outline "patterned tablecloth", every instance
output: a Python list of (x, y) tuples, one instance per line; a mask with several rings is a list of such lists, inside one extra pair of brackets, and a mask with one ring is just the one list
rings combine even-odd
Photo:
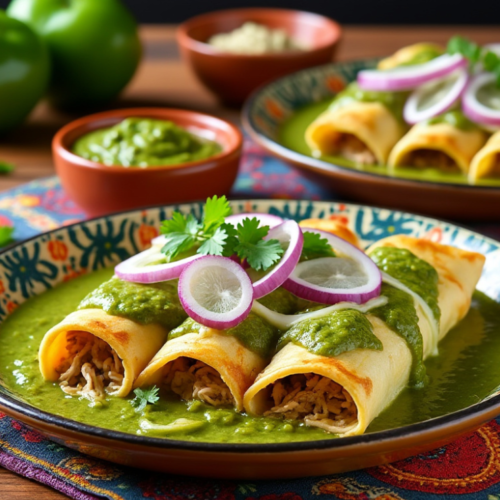
[[(186, 478), (126, 468), (90, 458), (52, 442), (20, 423), (0, 413), (0, 465), (59, 490), (72, 498), (86, 500), (105, 498), (116, 500), (147, 498), (159, 500), (296, 500), (338, 498), (345, 500), (381, 500), (446, 498), (458, 495), (465, 500), (500, 500), (500, 420), (490, 422), (478, 431), (444, 447), (386, 466), (334, 476), (294, 480), (242, 482)], [(15, 239), (23, 239), (47, 230), (84, 219), (85, 215), (64, 193), (56, 176), (33, 182), (0, 194), (0, 224), (15, 224)], [(231, 195), (239, 197), (333, 199), (331, 194), (279, 161), (268, 156), (252, 143), (247, 143), (241, 169)], [(500, 240), (500, 225), (475, 224), (474, 229)]]

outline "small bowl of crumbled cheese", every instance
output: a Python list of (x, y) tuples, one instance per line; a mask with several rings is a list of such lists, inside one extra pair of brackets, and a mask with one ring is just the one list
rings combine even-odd
[(326, 17), (316, 14), (294, 10), (265, 8), (242, 8), (213, 12), (195, 17), (182, 24), (178, 29), (177, 38), (183, 57), (190, 65), (201, 82), (225, 103), (231, 105), (240, 105), (252, 91), (264, 83), (299, 70), (331, 62), (341, 36), (341, 29), (338, 23)]

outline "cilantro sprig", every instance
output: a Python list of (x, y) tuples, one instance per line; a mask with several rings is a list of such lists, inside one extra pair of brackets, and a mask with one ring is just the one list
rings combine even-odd
[(307, 231), (303, 231), (304, 242), (302, 251), (300, 261), (304, 261), (311, 260), (324, 257), (335, 257), (335, 253), (332, 248), (327, 239), (320, 236), (320, 234)]
[(478, 63), (482, 64), (485, 70), (494, 74), (496, 78), (497, 87), (500, 88), (500, 58), (497, 54), (486, 48), (482, 47), (474, 42), (464, 37), (458, 35), (451, 38), (448, 43), (447, 50), (448, 54), (460, 54), (467, 58), (471, 69), (473, 69)]
[(245, 218), (236, 227), (225, 222), (225, 218), (231, 214), (231, 208), (225, 196), (219, 197), (215, 196), (207, 199), (204, 209), (202, 221), (198, 221), (190, 214), (186, 216), (178, 212), (174, 213), (171, 219), (162, 222), (161, 231), (166, 237), (166, 244), (161, 248), (168, 262), (181, 255), (197, 254), (206, 255), (220, 255), (228, 257), (235, 255), (242, 260), (246, 260), (251, 267), (256, 270), (267, 270), (279, 260), (284, 252), (278, 240), (274, 239), (263, 239), (268, 235), (269, 226), (259, 227), (259, 222), (257, 218)]
[(158, 397), (159, 389), (156, 385), (148, 389), (144, 389), (138, 388), (134, 390), (135, 398), (129, 402), (134, 407), (136, 412), (140, 413), (145, 409), (148, 404), (156, 404), (159, 400), (159, 395)]

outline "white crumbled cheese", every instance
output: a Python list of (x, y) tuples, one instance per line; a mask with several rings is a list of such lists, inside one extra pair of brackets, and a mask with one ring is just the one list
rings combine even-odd
[(263, 25), (252, 22), (247, 22), (240, 27), (229, 33), (222, 33), (214, 35), (209, 39), (208, 43), (221, 51), (242, 54), (247, 54), (252, 55), (295, 50), (305, 50), (305, 47), (298, 43), (292, 38), (282, 29), (271, 29)]

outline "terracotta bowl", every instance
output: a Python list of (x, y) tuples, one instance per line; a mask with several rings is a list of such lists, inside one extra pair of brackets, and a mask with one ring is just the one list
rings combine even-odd
[[(189, 63), (200, 80), (226, 104), (235, 105), (241, 104), (250, 93), (262, 84), (292, 72), (327, 63), (331, 61), (341, 36), (341, 29), (338, 23), (326, 17), (311, 13), (285, 9), (244, 8), (213, 12), (195, 17), (180, 25), (177, 34), (177, 39), (184, 59)], [(310, 48), (309, 50), (258, 55), (245, 55), (225, 53), (214, 48), (205, 42), (213, 35), (232, 31), (248, 21), (259, 23), (274, 29), (284, 29), (293, 38)]]
[[(68, 195), (91, 216), (96, 216), (127, 209), (135, 208), (147, 205), (172, 203), (196, 199), (203, 199), (209, 196), (227, 194), (235, 180), (238, 170), (242, 146), (242, 134), (236, 126), (224, 120), (206, 114), (185, 110), (161, 108), (135, 108), (109, 111), (87, 116), (70, 123), (57, 132), (52, 143), (53, 154), (56, 170)], [(208, 159), (174, 165), (145, 168), (128, 168), (120, 166), (109, 166), (88, 160), (73, 154), (70, 149), (76, 140), (83, 135), (94, 130), (112, 126), (128, 117), (141, 117), (165, 120), (170, 120), (194, 133), (198, 133), (219, 143), (224, 148), (222, 152)]]

